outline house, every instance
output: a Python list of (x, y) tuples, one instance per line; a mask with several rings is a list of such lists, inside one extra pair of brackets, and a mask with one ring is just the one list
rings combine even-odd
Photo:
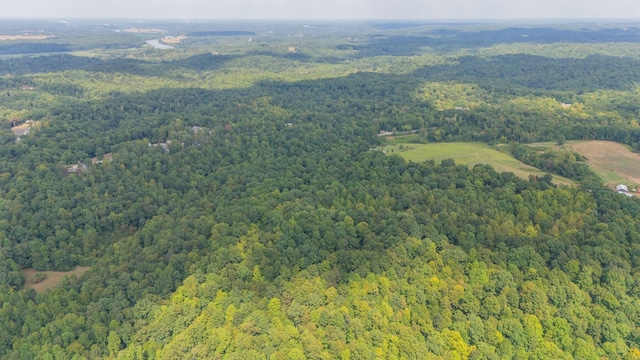
[(627, 193), (629, 191), (627, 186), (622, 184), (620, 184), (616, 186), (616, 191), (620, 193)]
[(28, 135), (29, 134), (31, 130), (30, 126), (23, 124), (23, 125), (12, 127), (12, 131), (17, 137), (24, 136)]
[(632, 197), (635, 196), (631, 193), (629, 191), (627, 186), (622, 184), (620, 184), (616, 186), (616, 191), (621, 194), (623, 194), (628, 197)]
[(14, 120), (14, 123), (12, 124), (16, 125), (12, 127), (11, 130), (17, 137), (24, 136), (28, 135), (30, 132), (32, 127), (33, 127), (39, 123), (32, 120), (28, 120), (24, 123), (19, 125), (18, 126)]
[(103, 155), (103, 160), (98, 160), (98, 157), (95, 157), (91, 159), (91, 161), (93, 165), (98, 164), (102, 164), (104, 160), (105, 161), (112, 162), (113, 158), (113, 154), (111, 153), (107, 153)]
[(170, 149), (169, 146), (171, 143), (171, 141), (169, 139), (167, 142), (163, 143), (150, 143), (149, 141), (148, 146), (149, 148), (153, 147), (157, 147), (159, 146), (163, 149), (165, 153), (170, 153)]
[(16, 142), (20, 141), (20, 137), (28, 135), (31, 131), (31, 129), (39, 127), (41, 123), (40, 121), (28, 120), (24, 123), (19, 125), (17, 124), (17, 120), (12, 120), (12, 124), (14, 125), (11, 129), (11, 131), (15, 134), (16, 138)]
[(76, 164), (67, 166), (67, 173), (79, 173), (83, 172), (87, 170), (87, 165), (81, 162), (79, 162)]

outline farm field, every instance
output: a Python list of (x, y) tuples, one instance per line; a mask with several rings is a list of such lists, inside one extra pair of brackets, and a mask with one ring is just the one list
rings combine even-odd
[(573, 151), (583, 156), (588, 159), (588, 163), (593, 171), (600, 177), (607, 186), (612, 187), (620, 183), (624, 183), (628, 185), (640, 185), (640, 155), (632, 152), (629, 146), (610, 141), (592, 140), (587, 141), (569, 141), (560, 147), (554, 143), (549, 142), (531, 144), (534, 146), (553, 148), (563, 148), (569, 151)]
[[(402, 144), (402, 137), (397, 137), (392, 139), (390, 144), (381, 149), (388, 154), (397, 154), (410, 161), (419, 162), (423, 162), (429, 160), (433, 160), (437, 163), (445, 159), (450, 158), (454, 160), (457, 164), (466, 165), (470, 167), (476, 164), (487, 164), (493, 167), (499, 172), (512, 172), (520, 178), (527, 179), (530, 174), (541, 176), (545, 173), (534, 167), (525, 164), (517, 160), (507, 153), (495, 147), (483, 143), (467, 142), (443, 143), (417, 144)], [(555, 184), (574, 185), (575, 183), (569, 179), (560, 176), (554, 175), (553, 180)]]
[[(37, 293), (41, 293), (49, 289), (54, 288), (65, 276), (69, 276), (74, 275), (77, 277), (79, 277), (91, 268), (89, 267), (78, 266), (73, 270), (65, 272), (55, 271), (40, 271), (33, 269), (23, 269), (22, 273), (25, 279), (25, 288), (28, 289), (33, 288)], [(48, 276), (42, 281), (36, 284), (31, 283), (31, 279), (38, 273), (43, 273)]]

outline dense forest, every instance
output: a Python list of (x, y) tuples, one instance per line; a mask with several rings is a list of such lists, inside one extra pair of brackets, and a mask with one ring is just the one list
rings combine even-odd
[[(176, 359), (193, 358), (260, 359), (640, 359), (640, 201), (608, 190), (579, 154), (531, 147), (530, 142), (606, 139), (640, 149), (640, 63), (637, 24), (595, 29), (511, 26), (496, 30), (459, 25), (358, 23), (317, 25), (240, 24), (134, 24), (168, 29), (167, 35), (190, 35), (171, 50), (152, 49), (145, 40), (164, 35), (115, 32), (113, 28), (81, 23), (74, 32), (49, 24), (33, 24), (59, 33), (58, 37), (24, 45), (0, 40), (0, 54), (31, 54), (38, 46), (63, 54), (8, 56), (0, 60), (0, 359)], [(451, 161), (415, 163), (374, 149), (385, 142), (379, 132), (416, 131), (421, 142), (479, 141), (507, 145), (514, 157), (550, 174), (526, 179), (484, 165), (464, 166)], [(78, 266), (91, 267), (82, 277), (67, 276), (55, 288), (35, 292), (22, 270), (67, 271)], [(577, 186), (554, 186), (552, 173), (573, 179)]]

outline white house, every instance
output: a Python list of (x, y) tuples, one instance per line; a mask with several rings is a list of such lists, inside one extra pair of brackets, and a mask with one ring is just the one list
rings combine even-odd
[(616, 191), (620, 193), (625, 192), (625, 193), (629, 191), (627, 186), (622, 184), (620, 184), (616, 186)]

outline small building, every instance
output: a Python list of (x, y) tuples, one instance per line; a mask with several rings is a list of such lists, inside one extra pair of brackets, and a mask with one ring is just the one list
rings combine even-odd
[(79, 162), (76, 164), (67, 166), (67, 173), (79, 173), (83, 172), (87, 170), (87, 165), (81, 162)]
[(104, 160), (105, 161), (112, 162), (113, 158), (113, 154), (111, 153), (107, 153), (103, 155), (103, 160), (99, 160), (98, 157), (95, 157), (91, 159), (91, 161), (93, 165), (98, 164), (102, 164)]
[(627, 193), (629, 191), (627, 186), (622, 184), (620, 184), (616, 186), (616, 191), (620, 193)]
[(11, 129), (14, 134), (19, 138), (21, 136), (25, 136), (29, 134), (31, 130), (30, 126), (20, 125), (22, 126), (16, 126)]
[(149, 141), (148, 146), (149, 148), (154, 147), (161, 147), (164, 151), (166, 153), (170, 153), (170, 149), (169, 146), (171, 143), (170, 139), (166, 142), (162, 143), (150, 143)]
[(28, 120), (25, 123), (18, 125), (16, 120), (12, 120), (12, 124), (14, 125), (11, 129), (11, 130), (14, 134), (16, 137), (16, 142), (20, 141), (20, 137), (28, 135), (31, 131), (33, 129), (38, 127), (41, 123), (40, 121)]

